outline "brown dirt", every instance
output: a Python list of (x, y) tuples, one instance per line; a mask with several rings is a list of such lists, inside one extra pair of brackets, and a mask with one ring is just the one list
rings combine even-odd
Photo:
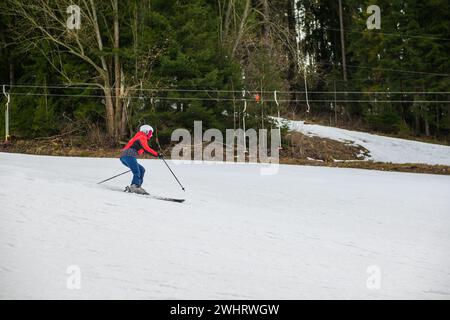
[[(417, 164), (402, 164), (384, 163), (368, 161), (361, 161), (358, 156), (361, 152), (368, 152), (364, 148), (328, 139), (323, 139), (316, 137), (309, 137), (299, 133), (291, 133), (287, 136), (288, 146), (280, 151), (280, 163), (287, 164), (321, 166), (349, 168), (369, 169), (373, 170), (406, 172), (450, 175), (450, 166)], [(96, 143), (87, 143), (83, 137), (74, 137), (68, 138), (56, 137), (49, 139), (32, 139), (28, 140), (16, 139), (11, 143), (7, 144), (0, 144), (0, 152), (22, 153), (27, 154), (65, 156), (94, 157), (119, 157), (121, 150), (121, 146), (99, 148)], [(170, 154), (170, 150), (165, 150), (164, 154)], [(347, 160), (342, 162), (337, 162), (334, 160)]]
[(65, 138), (57, 137), (52, 139), (16, 139), (9, 143), (0, 145), (0, 151), (3, 152), (19, 153), (39, 155), (69, 156), (90, 157), (119, 157), (121, 148), (120, 147), (114, 148), (110, 147), (100, 148), (96, 145), (86, 144), (82, 137), (77, 137)]
[(350, 168), (364, 169), (384, 171), (406, 172), (417, 173), (437, 174), (444, 175), (450, 175), (450, 166), (438, 165), (414, 164), (403, 164), (385, 163), (369, 161), (336, 162), (323, 162), (304, 160), (300, 159), (286, 158), (281, 158), (279, 163), (287, 164), (321, 166), (333, 167)]
[(334, 162), (334, 160), (362, 160), (369, 152), (368, 150), (360, 146), (353, 145), (351, 141), (345, 143), (330, 139), (315, 137), (310, 137), (301, 133), (295, 132), (291, 132), (286, 135), (286, 140), (288, 144), (288, 148), (281, 150), (281, 156), (286, 158), (301, 159), (306, 159), (310, 158), (327, 162)]

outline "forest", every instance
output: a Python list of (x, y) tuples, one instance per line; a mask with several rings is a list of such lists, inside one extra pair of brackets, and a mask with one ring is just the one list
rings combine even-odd
[[(141, 124), (150, 123), (156, 128), (160, 141), (168, 143), (172, 131), (177, 128), (192, 129), (194, 120), (202, 120), (204, 128), (241, 128), (244, 120), (247, 128), (273, 128), (273, 116), (321, 122), (327, 125), (362, 129), (400, 137), (429, 139), (445, 143), (450, 141), (450, 2), (446, 0), (201, 0), (3, 0), (0, 5), (0, 83), (2, 87), (0, 122), (0, 134), (7, 139), (45, 137), (64, 134), (73, 134), (114, 144), (130, 136)], [(369, 28), (374, 5), (380, 8), (378, 26)], [(9, 136), (4, 125), (8, 96)]]

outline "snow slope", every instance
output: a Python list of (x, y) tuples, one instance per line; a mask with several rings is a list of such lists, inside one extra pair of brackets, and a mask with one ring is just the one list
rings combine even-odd
[[(171, 164), (188, 190), (183, 194), (160, 160), (142, 160), (148, 174), (144, 187), (156, 194), (187, 197), (183, 204), (160, 201), (117, 191), (129, 182), (130, 176), (122, 176), (103, 185), (95, 185), (98, 181), (125, 170), (117, 159), (49, 157), (0, 153), (0, 298), (63, 299), (117, 298), (130, 299), (300, 299), (304, 298), (335, 299), (359, 298), (363, 299), (398, 298), (450, 299), (450, 176), (385, 172), (351, 169), (281, 165), (277, 175), (260, 175), (261, 164)], [(81, 270), (81, 289), (69, 290), (65, 284), (71, 276), (66, 269), (73, 264)], [(380, 271), (380, 289), (370, 289), (368, 269)]]
[(290, 130), (297, 131), (310, 136), (316, 136), (359, 145), (370, 151), (370, 158), (366, 159), (380, 162), (405, 163), (413, 163), (450, 165), (450, 146), (432, 144), (409, 140), (382, 136), (363, 132), (353, 131), (332, 127), (309, 124), (305, 124), (304, 121), (297, 121), (285, 120), (280, 118), (280, 121), (286, 123)]

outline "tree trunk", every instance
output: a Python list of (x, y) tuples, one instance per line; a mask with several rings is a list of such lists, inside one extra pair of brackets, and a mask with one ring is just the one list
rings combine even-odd
[[(342, 0), (339, 0), (338, 5), (339, 3), (339, 11), (340, 33), (342, 62), (342, 68), (344, 84), (345, 89), (344, 90), (344, 97), (346, 101), (348, 97), (347, 90), (347, 71), (346, 56), (345, 37), (344, 28), (343, 15)], [(350, 110), (349, 112), (349, 107), (347, 107), (347, 103), (344, 102), (343, 105), (345, 114), (349, 122), (351, 121)]]
[(222, 35), (222, 42), (223, 42), (227, 39), (229, 32), (231, 20), (231, 16), (232, 8), (234, 5), (234, 0), (227, 0), (228, 4), (226, 13), (225, 17), (223, 34)]
[(269, 7), (268, 0), (261, 0), (262, 4), (264, 17), (262, 29), (263, 41), (265, 48), (268, 49), (269, 47), (270, 30), (269, 17)]
[(236, 51), (241, 39), (244, 32), (245, 23), (247, 19), (250, 9), (250, 5), (251, 1), (250, 0), (246, 0), (245, 7), (243, 14), (238, 32), (233, 48), (231, 56), (234, 57)]
[(414, 112), (414, 117), (415, 123), (414, 132), (417, 137), (420, 133), (420, 120), (418, 112), (416, 112), (418, 111)]
[[(289, 58), (289, 64), (287, 76), (289, 84), (290, 97), (289, 98), (289, 107), (293, 109), (296, 108), (296, 103), (295, 101), (297, 97), (295, 91), (297, 91), (298, 87), (296, 83), (296, 57), (293, 52), (288, 43), (287, 50)], [(293, 5), (295, 5), (295, 0), (288, 0), (287, 3), (287, 21), (289, 33), (294, 36), (294, 42), (295, 40), (295, 19), (294, 14)]]
[[(121, 105), (120, 126), (120, 137), (124, 137), (126, 135), (127, 121), (127, 116), (128, 108), (130, 101), (131, 97), (127, 99), (121, 99)], [(120, 92), (121, 97), (126, 97), (127, 95), (123, 86), (122, 85)], [(123, 80), (124, 75), (121, 71), (122, 77), (122, 78), (121, 82), (124, 83), (124, 78)]]
[(110, 84), (105, 83), (104, 89), (105, 100), (106, 116), (106, 120), (107, 132), (110, 137), (114, 137), (115, 129), (114, 122), (115, 124), (114, 117), (114, 104), (112, 96), (113, 89), (108, 85)]
[(342, 62), (343, 80), (347, 82), (347, 78), (346, 59), (345, 40), (344, 29), (343, 18), (342, 1), (343, 0), (339, 0), (339, 14), (340, 30), (341, 48)]
[(119, 17), (118, 6), (118, 0), (113, 0), (114, 28), (114, 47), (115, 51), (114, 56), (114, 69), (115, 81), (114, 85), (115, 91), (115, 96), (114, 100), (115, 104), (115, 138), (119, 138), (124, 135), (125, 132), (122, 123), (122, 108), (123, 108), (121, 96), (121, 67), (119, 53), (118, 51), (120, 47)]
[(15, 69), (14, 60), (11, 55), (9, 58), (9, 79), (10, 85), (13, 85), (15, 82)]
[(425, 112), (424, 116), (425, 132), (426, 136), (429, 137), (430, 135), (430, 128), (429, 123), (428, 116)]
[[(114, 110), (113, 91), (111, 86), (111, 82), (110, 69), (106, 60), (105, 56), (102, 55), (100, 58), (101, 64), (101, 70), (99, 70), (101, 76), (104, 83), (103, 88), (105, 96), (106, 122), (107, 132), (108, 136), (113, 137), (115, 136), (115, 123)], [(94, 0), (90, 0), (93, 22), (94, 29), (96, 36), (97, 41), (98, 49), (101, 53), (103, 50), (103, 42), (98, 21), (96, 6)]]

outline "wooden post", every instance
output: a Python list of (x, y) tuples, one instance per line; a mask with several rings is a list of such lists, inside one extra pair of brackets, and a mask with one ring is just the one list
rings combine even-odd
[(336, 84), (336, 80), (332, 81), (334, 82), (334, 98), (335, 102), (333, 103), (335, 103), (334, 107), (335, 115), (335, 125), (337, 128), (337, 120), (338, 122), (337, 113), (337, 101)]
[(5, 96), (7, 100), (6, 102), (5, 117), (5, 143), (9, 142), (10, 135), (9, 132), (9, 110), (10, 98), (10, 94), (6, 92), (6, 85), (3, 85), (3, 93)]

